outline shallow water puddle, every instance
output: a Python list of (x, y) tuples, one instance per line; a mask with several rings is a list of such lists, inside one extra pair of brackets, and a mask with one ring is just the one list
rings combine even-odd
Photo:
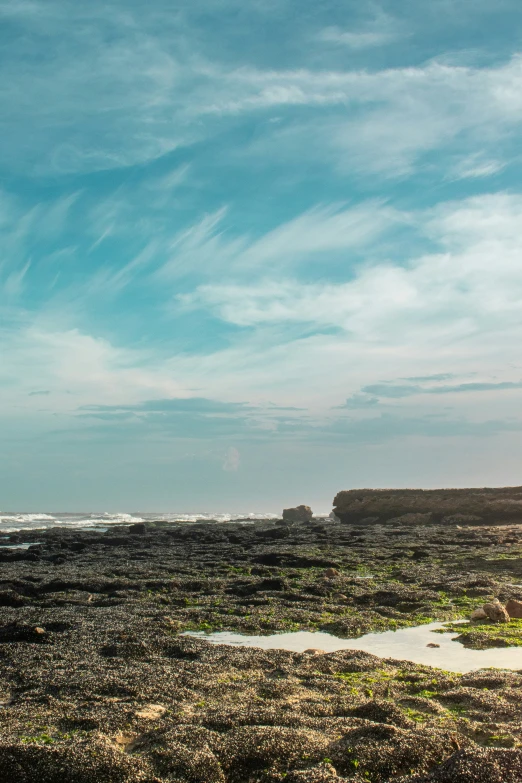
[(35, 542), (24, 543), (8, 544), (0, 544), (0, 549), (17, 549), (26, 550), (30, 547), (44, 542), (37, 541)]
[[(451, 641), (459, 634), (453, 633), (436, 634), (432, 632), (444, 627), (444, 623), (437, 622), (424, 625), (379, 633), (370, 633), (356, 639), (341, 639), (327, 633), (302, 631), (290, 633), (283, 633), (266, 636), (250, 636), (229, 632), (217, 632), (209, 634), (204, 632), (187, 632), (183, 635), (204, 639), (212, 643), (268, 649), (281, 649), (298, 652), (314, 648), (326, 652), (334, 652), (340, 650), (359, 650), (382, 657), (409, 661), (450, 671), (463, 673), (489, 667), (517, 670), (522, 669), (522, 648), (518, 647), (478, 650), (468, 649), (458, 642)], [(437, 648), (427, 647), (428, 644), (439, 644)]]

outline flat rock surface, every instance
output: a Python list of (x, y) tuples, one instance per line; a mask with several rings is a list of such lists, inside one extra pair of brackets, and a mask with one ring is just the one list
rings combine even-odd
[[(17, 536), (24, 543), (43, 542), (27, 550), (0, 550), (0, 780), (51, 783), (168, 783), (319, 783), (323, 781), (471, 782), (514, 783), (522, 779), (522, 646), (519, 672), (486, 671), (460, 675), (349, 650), (316, 654), (219, 646), (179, 635), (186, 630), (226, 630), (254, 634), (296, 630), (320, 630), (346, 637), (438, 620), (458, 620), (486, 603), (522, 599), (522, 529), (515, 520), (503, 525), (413, 524), (411, 519), (383, 524), (342, 524), (330, 518), (285, 527), (274, 523), (153, 524), (142, 528), (114, 527), (105, 533), (59, 529)], [(498, 624), (482, 620), (467, 627), (462, 642), (474, 647), (522, 643), (521, 620)]]

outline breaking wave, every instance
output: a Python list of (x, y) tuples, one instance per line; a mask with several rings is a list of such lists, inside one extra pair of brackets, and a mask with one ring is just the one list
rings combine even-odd
[(213, 521), (224, 522), (241, 521), (247, 523), (251, 521), (277, 519), (278, 514), (248, 512), (243, 514), (221, 513), (177, 513), (173, 512), (163, 513), (115, 513), (105, 512), (43, 513), (0, 512), (0, 534), (17, 532), (23, 530), (33, 530), (57, 527), (70, 527), (82, 529), (89, 528), (106, 528), (111, 525), (118, 524), (130, 524), (144, 521), (163, 520), (167, 521), (198, 522)]

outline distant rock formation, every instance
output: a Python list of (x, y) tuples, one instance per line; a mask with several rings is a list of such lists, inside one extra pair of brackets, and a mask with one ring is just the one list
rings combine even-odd
[(312, 509), (308, 506), (304, 505), (300, 505), (300, 506), (283, 510), (283, 520), (291, 522), (307, 522), (312, 520), (313, 516)]
[(438, 524), (467, 525), (496, 524), (508, 522), (522, 522), (522, 487), (498, 488), (443, 489), (431, 490), (407, 489), (368, 489), (340, 491), (334, 499), (334, 513), (344, 524), (361, 523), (372, 524), (376, 523), (423, 524)]

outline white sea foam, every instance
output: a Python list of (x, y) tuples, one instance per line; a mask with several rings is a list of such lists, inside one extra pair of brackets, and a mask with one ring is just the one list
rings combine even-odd
[(44, 529), (55, 527), (63, 527), (88, 528), (113, 524), (123, 524), (143, 521), (142, 517), (124, 513), (64, 513), (60, 514), (36, 513), (0, 512), (0, 533), (11, 533), (26, 530)]
[[(203, 512), (199, 513), (173, 512), (160, 513), (144, 512), (133, 514), (125, 512), (91, 512), (53, 513), (0, 512), (0, 533), (11, 533), (23, 530), (33, 530), (57, 527), (65, 527), (81, 529), (90, 528), (101, 530), (111, 525), (124, 524), (131, 524), (144, 521), (160, 520), (170, 522), (203, 522), (210, 521), (223, 523), (238, 522), (242, 524), (251, 524), (256, 521), (268, 521), (280, 518), (279, 514), (255, 512), (250, 511), (243, 513), (217, 513)], [(327, 517), (327, 514), (317, 514), (317, 518)]]
[(50, 520), (54, 521), (55, 517), (48, 514), (42, 513), (22, 514), (24, 513), (6, 514), (0, 513), (0, 522), (28, 522)]
[(124, 524), (130, 524), (150, 520), (163, 520), (167, 521), (196, 522), (215, 521), (224, 523), (238, 521), (244, 521), (247, 525), (249, 521), (277, 519), (278, 515), (271, 513), (262, 513), (250, 512), (233, 514), (229, 513), (178, 513), (174, 512), (162, 513), (148, 513), (133, 514), (125, 512), (103, 512), (43, 513), (0, 512), (0, 533), (11, 533), (26, 530), (32, 530), (56, 527), (65, 527), (81, 529), (92, 528), (101, 530), (111, 525)]
[(207, 513), (190, 513), (192, 514), (181, 513), (177, 514), (171, 513), (155, 516), (159, 519), (165, 519), (171, 521), (184, 521), (189, 522), (206, 521), (229, 522), (241, 520), (256, 521), (277, 519), (279, 515), (268, 513), (264, 513), (246, 512), (248, 513), (237, 514), (219, 513), (215, 514)]

